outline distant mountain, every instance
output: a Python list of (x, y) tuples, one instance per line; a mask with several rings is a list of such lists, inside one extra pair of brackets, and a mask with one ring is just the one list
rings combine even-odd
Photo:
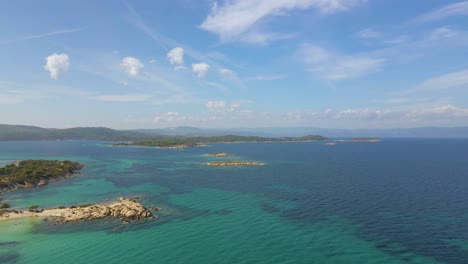
[(410, 128), (380, 129), (341, 129), (325, 128), (303, 127), (286, 127), (252, 128), (212, 129), (208, 129), (192, 127), (181, 127), (158, 129), (117, 130), (101, 127), (81, 127), (65, 129), (42, 128), (33, 126), (11, 125), (0, 125), (0, 141), (13, 140), (91, 140), (114, 141), (126, 141), (166, 137), (206, 137), (232, 135), (241, 136), (276, 137), (301, 137), (305, 135), (320, 135), (331, 138), (345, 138), (364, 137), (389, 138), (468, 138), (468, 127), (432, 127)]
[(73, 139), (80, 140), (100, 140), (107, 141), (116, 140), (120, 141), (147, 138), (148, 136), (142, 133), (135, 131), (117, 130), (101, 127), (83, 127), (64, 129), (50, 129), (31, 126), (13, 125), (0, 125), (0, 140), (4, 141), (9, 140), (69, 140)]
[(302, 127), (278, 127), (256, 128), (241, 128), (219, 129), (206, 129), (190, 127), (174, 127), (176, 128), (156, 129), (142, 129), (137, 131), (150, 135), (152, 134), (172, 136), (212, 136), (231, 135), (250, 136), (273, 137), (298, 137), (306, 135), (322, 135), (327, 137), (342, 138), (365, 137), (400, 138), (468, 138), (468, 127), (431, 127), (409, 128), (379, 129), (350, 129), (328, 128)]
[(209, 129), (184, 126), (179, 127), (156, 129), (136, 129), (135, 131), (150, 135), (161, 135), (172, 136), (193, 137), (214, 136), (233, 135), (250, 136), (250, 131), (242, 131), (238, 129)]

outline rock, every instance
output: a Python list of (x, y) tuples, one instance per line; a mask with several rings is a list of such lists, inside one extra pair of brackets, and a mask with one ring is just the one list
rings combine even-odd
[(267, 164), (260, 162), (253, 162), (235, 161), (223, 161), (219, 162), (210, 162), (205, 164), (209, 166), (214, 166), (218, 167), (223, 166), (264, 166)]
[(215, 153), (207, 154), (208, 156), (219, 157), (226, 157), (230, 155), (227, 153), (222, 152), (220, 153)]

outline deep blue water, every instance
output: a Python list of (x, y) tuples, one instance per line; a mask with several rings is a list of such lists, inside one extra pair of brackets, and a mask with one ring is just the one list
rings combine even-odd
[[(140, 255), (166, 263), (447, 263), (468, 263), (468, 140), (449, 139), (386, 139), (378, 143), (348, 142), (330, 146), (322, 142), (304, 143), (261, 143), (215, 144), (206, 147), (172, 150), (138, 147), (111, 147), (100, 142), (78, 141), (50, 142), (0, 142), (0, 163), (29, 158), (78, 160), (87, 164), (81, 175), (34, 190), (25, 190), (3, 194), (4, 198), (17, 208), (26, 208), (30, 205), (39, 203), (42, 207), (98, 202), (110, 197), (138, 195), (146, 205), (164, 207), (158, 220), (126, 226), (114, 221), (55, 226), (49, 223), (0, 222), (0, 231), (6, 234), (0, 241), (0, 262), (11, 263), (62, 263), (67, 260), (76, 263), (104, 263), (106, 256), (118, 255), (123, 244), (134, 251), (107, 263), (143, 263)], [(267, 167), (227, 168), (206, 167), (203, 163), (219, 159), (202, 155), (214, 152), (227, 152), (234, 155), (228, 159), (262, 161), (268, 163)], [(26, 226), (16, 231), (5, 232), (12, 226)], [(61, 253), (54, 257), (49, 253), (58, 247)], [(75, 256), (87, 253), (86, 261)]]

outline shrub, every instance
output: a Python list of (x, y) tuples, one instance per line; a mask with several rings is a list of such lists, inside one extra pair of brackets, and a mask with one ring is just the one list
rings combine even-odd
[(5, 209), (10, 208), (10, 204), (6, 203), (4, 203), (0, 205), (0, 209)]

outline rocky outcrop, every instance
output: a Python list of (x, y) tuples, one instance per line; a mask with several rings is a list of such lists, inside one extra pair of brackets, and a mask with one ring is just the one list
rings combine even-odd
[(208, 166), (222, 167), (227, 166), (264, 166), (267, 164), (260, 162), (241, 161), (221, 161), (217, 162), (210, 162), (205, 164)]
[(123, 222), (138, 221), (144, 220), (150, 218), (156, 218), (152, 213), (152, 212), (139, 203), (134, 200), (121, 198), (115, 203), (104, 205), (91, 205), (73, 206), (69, 208), (46, 209), (39, 211), (9, 211), (0, 216), (0, 218), (10, 218), (29, 217), (34, 216), (47, 218), (60, 222), (68, 222), (88, 220), (94, 220), (108, 218), (115, 218), (119, 219)]
[(208, 156), (217, 157), (226, 157), (230, 155), (227, 153), (222, 152), (220, 153), (215, 153), (207, 154)]

